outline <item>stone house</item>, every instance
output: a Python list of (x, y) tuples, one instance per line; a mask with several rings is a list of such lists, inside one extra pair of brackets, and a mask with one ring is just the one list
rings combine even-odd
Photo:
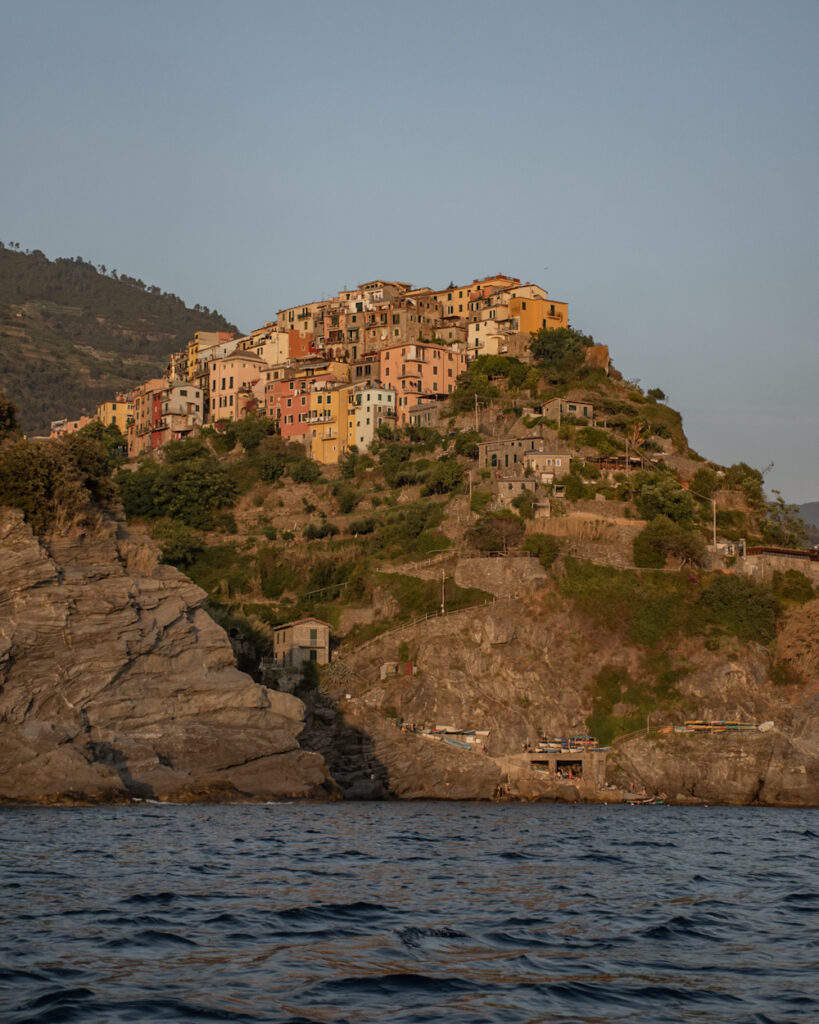
[(581, 400), (556, 397), (541, 405), (541, 415), (553, 420), (561, 420), (568, 416), (587, 419), (590, 423), (594, 421), (594, 406), (586, 400)]
[(537, 489), (536, 479), (532, 476), (528, 477), (522, 475), (505, 477), (497, 481), (497, 488), (498, 502), (505, 507), (511, 507), (514, 499), (524, 491), (528, 491), (534, 496)]
[(546, 451), (533, 451), (525, 455), (525, 465), (529, 466), (539, 482), (545, 484), (550, 484), (570, 473), (572, 453), (568, 451), (544, 450)]
[(306, 662), (311, 661), (321, 665), (329, 664), (330, 632), (330, 624), (313, 617), (307, 617), (278, 627), (274, 631), (274, 646), (273, 657), (277, 668), (299, 668)]
[(540, 435), (533, 434), (522, 437), (479, 442), (478, 465), (480, 469), (499, 470), (518, 470), (522, 473), (528, 464), (536, 472), (551, 472), (555, 477), (564, 475), (570, 471), (571, 452), (553, 449)]

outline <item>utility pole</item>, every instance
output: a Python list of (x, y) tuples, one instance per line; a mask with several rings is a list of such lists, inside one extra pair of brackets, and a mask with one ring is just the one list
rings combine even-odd
[(467, 519), (471, 520), (471, 511), (472, 494), (473, 484), (472, 471), (470, 467), (469, 472), (469, 499)]
[(445, 613), (445, 570), (442, 569), (441, 580), (441, 615), (443, 616)]

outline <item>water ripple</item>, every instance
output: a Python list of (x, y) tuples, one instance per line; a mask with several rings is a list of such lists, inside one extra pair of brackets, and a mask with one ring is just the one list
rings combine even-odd
[(819, 812), (812, 810), (395, 804), (338, 805), (170, 806), (152, 804), (126, 808), (0, 808), (0, 981), (4, 1023), (214, 1021), (332, 1024), (381, 1022), (455, 1024), (672, 1024), (813, 1024), (819, 1017), (817, 852)]

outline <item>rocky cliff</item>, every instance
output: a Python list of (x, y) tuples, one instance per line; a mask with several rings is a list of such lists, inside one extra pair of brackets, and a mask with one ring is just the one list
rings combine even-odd
[[(539, 735), (563, 736), (584, 731), (594, 708), (600, 671), (613, 664), (635, 680), (645, 677), (647, 653), (612, 632), (599, 633), (563, 602), (531, 559), (464, 560), (453, 568), (456, 581), (496, 593), (496, 602), (405, 627), (344, 655), (328, 674), (345, 721), (366, 737), (376, 779), (384, 790), (399, 796), (491, 796), (499, 782), (513, 781), (513, 793), (530, 799), (556, 795), (540, 783), (529, 786), (510, 758), (519, 758), (524, 744), (534, 744)], [(797, 684), (778, 685), (771, 680), (771, 656), (763, 646), (732, 641), (710, 651), (699, 637), (681, 637), (669, 665), (682, 666), (671, 690), (657, 698), (656, 710), (639, 718), (640, 734), (616, 741), (607, 760), (607, 780), (615, 789), (665, 793), (671, 801), (819, 805), (819, 675), (816, 670), (819, 599), (786, 613), (777, 644), (776, 659), (799, 673)], [(451, 750), (402, 734), (384, 720), (395, 715), (407, 723), (487, 730), (487, 756)], [(671, 730), (689, 717), (775, 723), (771, 731), (736, 734), (680, 735)], [(399, 644), (409, 652), (416, 674), (379, 676), (382, 663), (396, 661)], [(613, 712), (627, 716), (635, 712), (625, 689)], [(332, 743), (325, 728), (323, 751), (330, 760)], [(573, 800), (579, 795), (561, 791), (556, 796)]]
[(304, 705), (296, 697), (262, 688), (237, 669), (228, 638), (201, 606), (205, 594), (172, 567), (160, 565), (154, 545), (109, 518), (38, 541), (16, 510), (0, 509), (0, 800), (61, 801), (146, 799), (179, 800), (326, 796), (332, 788), (322, 756), (301, 749), (297, 739), (303, 725)]

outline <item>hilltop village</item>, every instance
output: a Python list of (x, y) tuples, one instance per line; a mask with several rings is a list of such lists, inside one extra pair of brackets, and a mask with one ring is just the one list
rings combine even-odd
[[(348, 450), (367, 452), (381, 424), (431, 426), (470, 361), (482, 355), (502, 355), (530, 360), (530, 336), (540, 330), (568, 326), (568, 304), (551, 300), (545, 289), (502, 274), (436, 291), (394, 281), (373, 281), (338, 293), (333, 298), (279, 310), (277, 318), (243, 337), (224, 332), (197, 332), (184, 350), (171, 355), (166, 374), (98, 406), (96, 416), (53, 421), (51, 437), (65, 436), (96, 419), (105, 426), (116, 425), (127, 438), (128, 456), (135, 457), (190, 435), (196, 428), (210, 423), (219, 427), (254, 413), (274, 420), (282, 437), (303, 443), (315, 462), (334, 465)], [(602, 346), (595, 356), (605, 364), (608, 356)]]
[[(569, 326), (567, 303), (553, 301), (542, 287), (499, 274), (434, 291), (380, 279), (286, 310), (250, 334), (201, 330), (169, 358), (166, 372), (100, 405), (95, 416), (52, 422), (52, 441), (8, 439), (0, 449), (0, 542), (12, 561), (6, 589), (12, 611), (0, 629), (0, 682), (7, 799), (242, 799), (281, 795), (375, 797), (806, 803), (819, 800), (819, 759), (815, 758), (819, 553), (800, 547), (800, 528), (784, 504), (766, 500), (762, 473), (746, 465), (719, 467), (692, 450), (664, 392), (621, 377), (605, 346)], [(67, 698), (55, 712), (54, 687)]]

